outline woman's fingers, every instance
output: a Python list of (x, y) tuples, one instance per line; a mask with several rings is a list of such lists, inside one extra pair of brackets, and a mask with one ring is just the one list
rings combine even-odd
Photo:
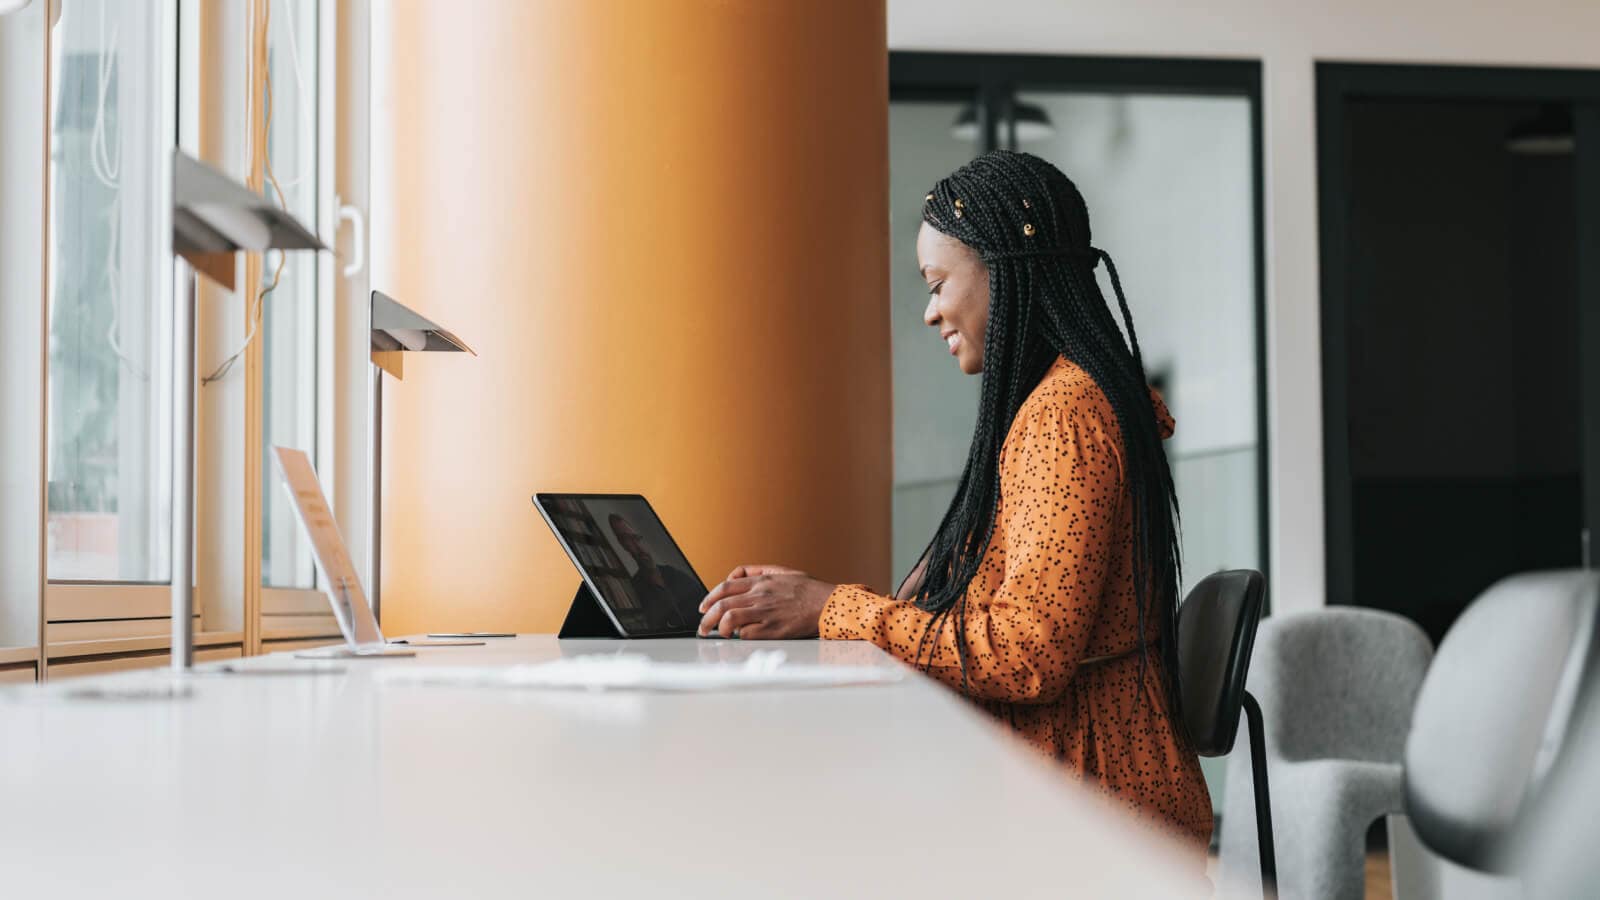
[(718, 599), (706, 609), (698, 630), (699, 636), (705, 636), (718, 629), (719, 623), (729, 611), (748, 606), (754, 602), (746, 593)]
[(784, 566), (768, 564), (742, 565), (735, 568), (728, 576), (728, 580), (774, 574), (801, 574), (800, 570)]
[(738, 595), (749, 591), (759, 576), (731, 577), (715, 586), (700, 603), (699, 611), (705, 613), (716, 603), (726, 597)]
[(724, 637), (732, 637), (737, 633), (757, 622), (761, 617), (761, 613), (752, 606), (744, 606), (727, 610), (721, 617), (715, 629)]

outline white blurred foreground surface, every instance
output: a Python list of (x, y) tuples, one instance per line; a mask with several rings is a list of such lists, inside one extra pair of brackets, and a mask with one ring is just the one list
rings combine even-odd
[(458, 687), (495, 687), (554, 690), (618, 690), (688, 692), (726, 691), (777, 688), (817, 688), (896, 683), (906, 677), (903, 669), (887, 666), (802, 663), (791, 662), (783, 650), (757, 650), (738, 662), (688, 662), (658, 661), (643, 653), (592, 653), (540, 663), (505, 666), (395, 666), (374, 673), (380, 686), (428, 684)]
[[(943, 687), (911, 673), (869, 644), (823, 642), (569, 641), (530, 635), (477, 647), (419, 648), (416, 658), (349, 661), (341, 672), (281, 655), (244, 661), (274, 674), (197, 674), (179, 699), (74, 699), (67, 692), (95, 686), (164, 682), (169, 674), (139, 673), (6, 690), (0, 701), (0, 882), (11, 892), (48, 889), (59, 895), (135, 897), (563, 897), (1208, 896), (1199, 861), (1159, 842), (1081, 790)], [(563, 659), (616, 672), (643, 671), (638, 661), (597, 662), (618, 653), (721, 671), (816, 672), (812, 664), (843, 666), (853, 684), (722, 691), (524, 689), (485, 673)], [(782, 650), (784, 665), (747, 661), (753, 652)], [(280, 674), (297, 663), (322, 674)]]

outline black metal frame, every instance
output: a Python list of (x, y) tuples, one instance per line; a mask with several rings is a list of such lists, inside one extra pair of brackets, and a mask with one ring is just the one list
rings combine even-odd
[(985, 54), (908, 51), (892, 51), (889, 60), (890, 102), (944, 102), (974, 100), (979, 113), (979, 126), (984, 150), (999, 146), (1000, 126), (1015, 88), (1123, 93), (1244, 97), (1250, 102), (1253, 183), (1256, 392), (1259, 569), (1270, 577), (1270, 545), (1268, 393), (1266, 358), (1266, 312), (1264, 167), (1261, 63), (1256, 60)]
[(1263, 717), (1259, 704), (1247, 690), (1243, 695), (1242, 706), (1245, 713), (1249, 740), (1262, 886), (1264, 897), (1275, 897), (1277, 893), (1277, 877)]
[[(1600, 348), (1600, 215), (1584, 216), (1584, 208), (1600, 212), (1600, 70), (1376, 64), (1325, 62), (1316, 64), (1317, 165), (1319, 216), (1326, 600), (1329, 605), (1354, 602), (1352, 495), (1348, 433), (1348, 226), (1348, 102), (1369, 99), (1415, 99), (1472, 102), (1569, 102), (1573, 104), (1578, 153), (1580, 330), (1586, 347)], [(1585, 522), (1600, 522), (1600, 412), (1591, 409), (1583, 422)], [(1581, 354), (1583, 397), (1600, 398), (1600, 353)]]

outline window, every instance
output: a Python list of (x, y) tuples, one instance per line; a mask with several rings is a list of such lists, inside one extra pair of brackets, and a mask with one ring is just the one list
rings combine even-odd
[(47, 575), (53, 580), (156, 582), (170, 578), (170, 306), (171, 265), (158, 191), (173, 135), (158, 133), (174, 96), (169, 69), (156, 57), (171, 45), (160, 32), (164, 20), (142, 7), (113, 0), (70, 0), (64, 4), (52, 49), (49, 264), (47, 496)]
[[(310, 552), (270, 451), (278, 445), (301, 449), (317, 458), (319, 281), (317, 254), (270, 254), (262, 271), (268, 288), (281, 261), (282, 269), (276, 288), (265, 299), (261, 329), (263, 372), (261, 499), (263, 523), (261, 583), (274, 587), (312, 588), (314, 570)], [(291, 214), (314, 231), (327, 232), (320, 221), (319, 142), (318, 0), (277, 0), (272, 4), (268, 35), (268, 94), (271, 110), (265, 191), (274, 202), (282, 202)]]
[[(1034, 147), (1075, 177), (1091, 212), (1095, 242), (1112, 252), (1128, 293), (1148, 378), (1163, 394), (1179, 424), (1165, 447), (1182, 514), (1183, 597), (1206, 575), (1229, 568), (1263, 568), (1261, 498), (1262, 448), (1258, 429), (1259, 365), (1256, 355), (1256, 317), (1251, 106), (1250, 97), (1054, 90), (1022, 91), (1017, 98), (1061, 125), (1053, 136), (1037, 141)], [(1116, 302), (1102, 270), (1103, 291), (1114, 307)]]
[[(1248, 63), (1149, 60), (1130, 67), (1088, 59), (891, 53), (890, 194), (893, 233), (892, 331), (895, 397), (894, 563), (897, 576), (911, 571), (955, 492), (970, 440), (979, 383), (960, 375), (942, 354), (927, 352), (928, 330), (922, 321), (928, 290), (917, 273), (914, 248), (923, 196), (933, 182), (983, 151), (990, 141), (1051, 159), (1078, 184), (1090, 211), (1094, 242), (1112, 253), (1127, 291), (1148, 379), (1163, 395), (1178, 423), (1165, 447), (1182, 513), (1183, 596), (1199, 579), (1221, 568), (1266, 568), (1266, 450), (1258, 196), (1257, 73)], [(1115, 321), (1121, 321), (1104, 266), (1096, 272)]]
[[(37, 86), (0, 92), (10, 135), (21, 138), (36, 127), (31, 172), (28, 152), (0, 153), (7, 185), (19, 180), (0, 237), (7, 294), (47, 301), (0, 306), (25, 352), (6, 354), (5, 379), (28, 378), (33, 392), (5, 391), (8, 466), (27, 464), (46, 511), (45, 522), (22, 511), (13, 518), (46, 546), (11, 554), (6, 595), (38, 594), (38, 620), (0, 618), (0, 640), (19, 647), (42, 638), (41, 663), (92, 654), (150, 653), (167, 631), (167, 586), (171, 581), (173, 309), (190, 300), (169, 249), (171, 152), (175, 143), (237, 180), (271, 165), (264, 193), (326, 239), (333, 233), (333, 101), (335, 6), (318, 0), (253, 0), (247, 3), (204, 4), (196, 0), (57, 0), (25, 9), (0, 29), (7, 87)], [(273, 445), (297, 446), (330, 466), (335, 453), (359, 467), (351, 438), (334, 422), (363, 422), (364, 381), (335, 398), (331, 373), (339, 366), (366, 372), (366, 351), (334, 343), (334, 259), (328, 254), (293, 253), (281, 262), (274, 252), (231, 292), (203, 286), (196, 374), (209, 377), (233, 351), (248, 347), (226, 375), (197, 393), (195, 567), (197, 635), (205, 646), (258, 653), (261, 640), (314, 639), (337, 631), (315, 586), (314, 567), (269, 455)], [(39, 592), (35, 567), (42, 554), (49, 584)], [(270, 285), (254, 320), (245, 308)], [(259, 545), (261, 555), (243, 552), (240, 538)], [(264, 133), (265, 159), (250, 150)], [(357, 470), (347, 485), (364, 484)]]

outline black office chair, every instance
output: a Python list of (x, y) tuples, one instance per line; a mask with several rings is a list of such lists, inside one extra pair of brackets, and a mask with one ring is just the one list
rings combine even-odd
[(1262, 714), (1256, 701), (1244, 688), (1265, 594), (1264, 576), (1255, 570), (1221, 570), (1205, 578), (1190, 591), (1177, 614), (1179, 680), (1185, 723), (1192, 742), (1200, 756), (1219, 757), (1232, 752), (1242, 708), (1245, 713), (1249, 736), (1263, 892), (1268, 898), (1276, 895), (1276, 871)]

